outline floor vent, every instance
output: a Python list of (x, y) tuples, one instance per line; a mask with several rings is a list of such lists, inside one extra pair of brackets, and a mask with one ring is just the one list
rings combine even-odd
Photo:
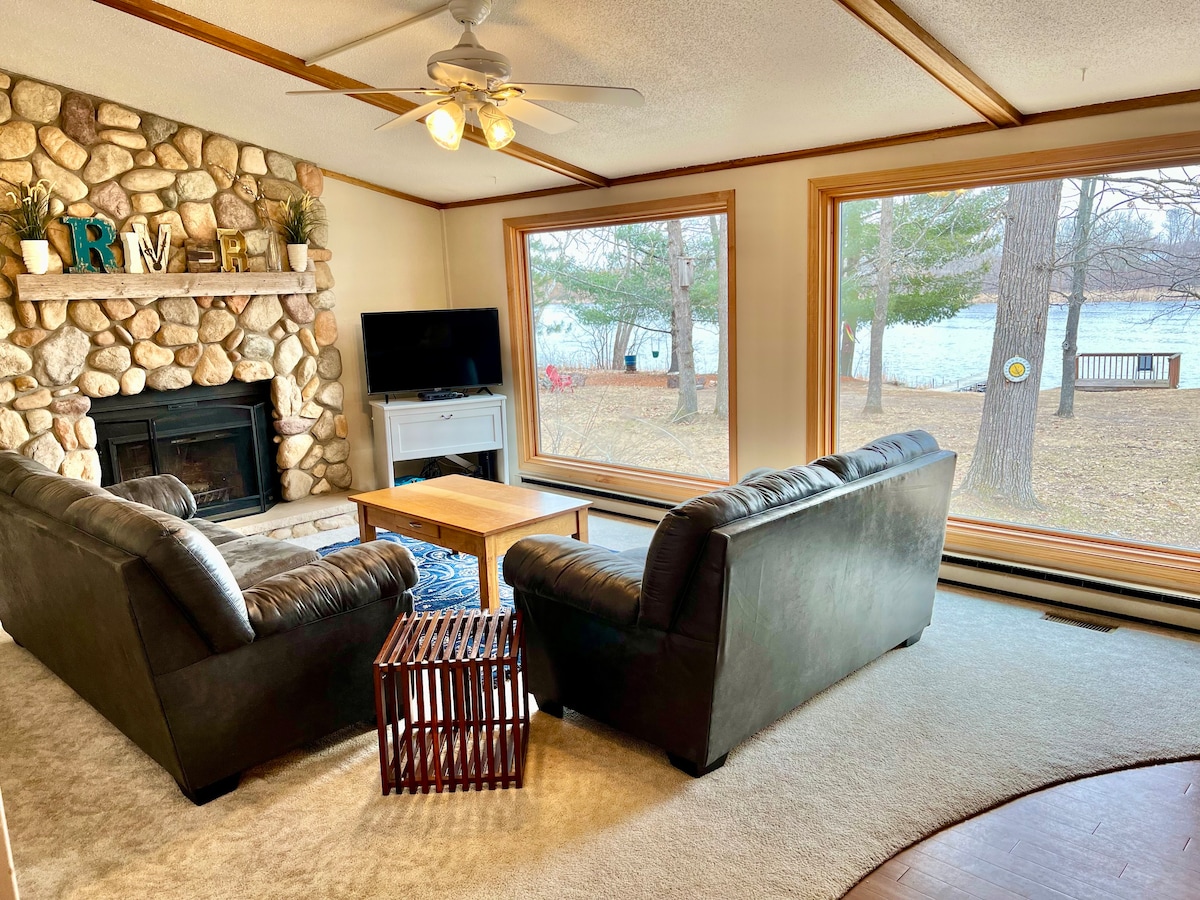
[(1050, 613), (1045, 613), (1042, 618), (1047, 621), (1086, 629), (1103, 633), (1109, 633), (1116, 630), (1116, 626), (1108, 625)]

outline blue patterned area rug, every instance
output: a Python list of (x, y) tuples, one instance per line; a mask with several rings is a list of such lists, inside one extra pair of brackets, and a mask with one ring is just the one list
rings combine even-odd
[[(450, 609), (479, 609), (479, 588), (478, 565), (476, 557), (457, 553), (441, 547), (386, 531), (380, 530), (377, 538), (401, 544), (410, 550), (416, 561), (419, 580), (413, 591), (415, 611), (434, 611)], [(509, 608), (513, 606), (513, 590), (500, 576), (500, 593), (503, 606)], [(358, 539), (328, 545), (317, 550), (323, 556), (340, 549), (359, 544)]]

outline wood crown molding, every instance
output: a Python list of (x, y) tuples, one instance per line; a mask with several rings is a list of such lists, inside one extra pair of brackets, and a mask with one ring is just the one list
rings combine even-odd
[[(106, 7), (136, 17), (322, 87), (342, 90), (356, 88), (368, 89), (372, 86), (320, 66), (307, 66), (302, 59), (152, 0), (93, 0)], [(498, 151), (592, 187), (605, 187), (610, 182), (607, 178), (514, 141)], [(401, 116), (418, 105), (392, 94), (352, 95), (355, 99)], [(463, 136), (471, 142), (486, 146), (486, 140), (480, 128), (468, 125)]]
[(1023, 124), (1025, 116), (891, 0), (835, 0), (844, 8), (886, 39), (995, 127), (1009, 127)]
[[(413, 195), (335, 171), (322, 168), (322, 173), (328, 178), (345, 183), (438, 210), (447, 208), (446, 204)], [(587, 186), (580, 185), (580, 189), (587, 189)]]

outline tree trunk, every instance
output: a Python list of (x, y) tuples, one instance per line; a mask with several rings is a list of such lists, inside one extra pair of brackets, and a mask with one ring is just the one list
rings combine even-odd
[(625, 321), (618, 321), (615, 325), (615, 330), (611, 368), (618, 371), (624, 370), (624, 360), (633, 331), (633, 323)]
[(1081, 179), (1079, 201), (1074, 223), (1073, 257), (1071, 274), (1072, 278), (1065, 335), (1062, 347), (1062, 378), (1059, 407), (1055, 415), (1065, 418), (1073, 418), (1074, 408), (1076, 364), (1078, 349), (1078, 331), (1082, 306), (1085, 300), (1085, 288), (1089, 261), (1088, 256), (1092, 230), (1094, 223), (1094, 200), (1096, 188), (1096, 178), (1089, 177)]
[(698, 405), (693, 347), (693, 321), (690, 296), (690, 287), (680, 283), (680, 260), (684, 251), (681, 223), (679, 219), (672, 219), (667, 222), (669, 256), (669, 267), (671, 275), (673, 317), (675, 322), (676, 338), (675, 342), (678, 358), (679, 398), (677, 409), (672, 421), (691, 421), (698, 413)]
[[(1014, 184), (1009, 190), (999, 282), (995, 330), (979, 434), (971, 465), (961, 489), (1023, 509), (1038, 505), (1032, 483), (1033, 446), (1044, 355), (1056, 227), (1062, 188), (1062, 180)], [(1015, 356), (1028, 360), (1028, 377), (1022, 382), (1009, 382), (1005, 376), (1006, 362)]]
[(729, 394), (729, 331), (728, 302), (728, 241), (725, 215), (715, 215), (710, 217), (710, 225), (716, 250), (716, 258), (718, 281), (718, 354), (716, 395), (714, 413), (719, 418), (724, 419), (728, 418)]
[(894, 200), (890, 197), (883, 197), (880, 202), (879, 246), (878, 255), (878, 275), (876, 285), (876, 297), (870, 337), (869, 373), (867, 395), (864, 414), (882, 414), (882, 370), (883, 340), (887, 319), (892, 277), (893, 224)]

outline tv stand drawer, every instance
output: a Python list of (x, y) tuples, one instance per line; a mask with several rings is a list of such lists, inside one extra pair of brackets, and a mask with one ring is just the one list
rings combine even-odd
[(454, 453), (499, 449), (503, 446), (502, 411), (499, 406), (479, 407), (469, 405), (460, 409), (447, 408), (448, 404), (439, 404), (440, 408), (428, 412), (412, 411), (405, 415), (390, 418), (391, 443), (393, 448), (409, 457), (423, 456), (434, 457)]

